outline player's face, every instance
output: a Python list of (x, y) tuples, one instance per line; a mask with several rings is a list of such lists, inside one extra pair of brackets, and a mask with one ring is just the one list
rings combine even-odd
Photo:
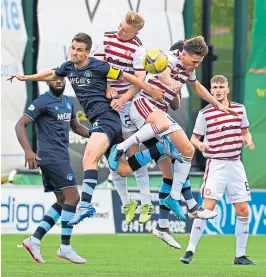
[(87, 62), (90, 52), (90, 51), (86, 49), (86, 44), (83, 42), (78, 42), (74, 40), (72, 43), (70, 51), (70, 58), (72, 63), (79, 65), (77, 64), (82, 64)]
[(59, 95), (63, 94), (65, 87), (66, 83), (65, 78), (61, 77), (57, 77), (56, 80), (52, 81), (50, 81), (49, 80), (48, 85), (50, 89), (56, 96), (61, 96)]
[(137, 32), (132, 26), (128, 24), (124, 21), (122, 21), (119, 25), (117, 35), (118, 39), (123, 40), (121, 41), (126, 41), (131, 39), (136, 36)]
[(211, 85), (211, 93), (214, 97), (214, 98), (220, 102), (227, 99), (227, 95), (229, 92), (228, 83), (220, 83), (212, 82)]
[(192, 54), (194, 55), (189, 55), (187, 52), (183, 51), (182, 51), (181, 55), (181, 59), (184, 66), (187, 70), (192, 71), (196, 69), (200, 64), (203, 60), (203, 57), (198, 55)]

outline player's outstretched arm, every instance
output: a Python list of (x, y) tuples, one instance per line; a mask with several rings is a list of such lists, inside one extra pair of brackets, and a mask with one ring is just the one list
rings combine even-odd
[(41, 160), (40, 159), (32, 150), (29, 142), (27, 137), (26, 130), (26, 126), (27, 126), (32, 123), (32, 120), (28, 117), (24, 115), (19, 119), (15, 127), (15, 131), (17, 136), (17, 138), (25, 153), (25, 167), (26, 167), (28, 163), (29, 169), (36, 169), (37, 167), (37, 160)]
[(122, 80), (129, 82), (134, 85), (137, 89), (141, 88), (141, 89), (145, 90), (145, 92), (152, 96), (155, 99), (161, 101), (164, 99), (164, 94), (162, 90), (154, 88), (142, 81), (138, 78), (132, 75), (125, 72), (123, 72)]
[(223, 105), (216, 100), (209, 92), (205, 87), (196, 80), (197, 81), (191, 82), (189, 82), (189, 84), (194, 93), (206, 101), (211, 104), (219, 110), (224, 112), (228, 114), (231, 114), (236, 116), (239, 114), (233, 110)]
[(255, 148), (255, 144), (253, 143), (251, 133), (249, 132), (249, 128), (243, 128), (245, 129), (241, 129), (241, 135), (242, 133), (243, 140), (246, 146), (249, 150), (253, 150)]
[(11, 75), (7, 80), (11, 82), (15, 78), (19, 80), (20, 81), (52, 81), (56, 79), (56, 75), (54, 70), (50, 70), (52, 71), (46, 71), (31, 75), (25, 75), (19, 74)]
[(74, 133), (75, 133), (83, 137), (89, 138), (88, 129), (87, 127), (83, 125), (76, 119), (75, 119), (71, 121), (71, 127)]

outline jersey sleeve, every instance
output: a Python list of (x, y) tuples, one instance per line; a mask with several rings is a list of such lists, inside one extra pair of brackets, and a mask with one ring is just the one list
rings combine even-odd
[(249, 123), (245, 107), (243, 105), (243, 115), (241, 125), (241, 129), (248, 128), (249, 127)]
[(107, 62), (103, 62), (102, 69), (101, 69), (105, 77), (110, 78), (108, 79), (118, 80), (122, 78), (123, 74), (123, 72), (119, 69), (113, 66), (112, 66)]
[(34, 121), (45, 111), (46, 105), (45, 101), (42, 101), (42, 98), (39, 97), (25, 110), (24, 115), (28, 116), (32, 121)]
[(66, 62), (64, 63), (60, 66), (57, 67), (55, 71), (55, 74), (60, 77), (64, 77), (68, 76), (66, 74)]
[(145, 55), (146, 51), (144, 47), (145, 46), (140, 46), (134, 54), (133, 59), (133, 65), (134, 71), (145, 71), (144, 66), (143, 68), (143, 63), (142, 63), (144, 55)]
[(196, 72), (194, 69), (190, 74), (190, 77), (189, 75), (188, 79), (190, 82), (195, 82), (197, 80), (196, 76)]
[(193, 130), (193, 134), (197, 135), (204, 136), (206, 131), (206, 121), (204, 116), (202, 112), (200, 111), (197, 117), (195, 125)]
[(96, 46), (92, 54), (95, 57), (105, 57), (105, 51), (104, 40), (103, 40), (99, 42)]

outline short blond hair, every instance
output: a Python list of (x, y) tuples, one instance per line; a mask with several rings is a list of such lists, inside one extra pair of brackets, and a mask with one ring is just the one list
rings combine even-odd
[(131, 10), (132, 11), (128, 11), (125, 17), (125, 19), (126, 23), (130, 25), (137, 31), (138, 31), (143, 28), (143, 27), (145, 23), (144, 19), (140, 14), (135, 12)]
[(213, 83), (220, 83), (222, 84), (227, 83), (228, 85), (228, 80), (225, 76), (221, 75), (216, 75), (213, 77), (212, 78), (210, 82)]

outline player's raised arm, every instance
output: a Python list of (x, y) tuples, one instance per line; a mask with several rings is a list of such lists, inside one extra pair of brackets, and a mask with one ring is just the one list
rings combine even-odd
[(149, 94), (155, 99), (161, 101), (164, 99), (164, 94), (162, 90), (158, 89), (156, 89), (147, 84), (136, 77), (132, 75), (125, 72), (124, 71), (121, 79), (129, 82), (135, 86), (136, 88), (140, 88), (144, 90), (145, 92)]
[(11, 82), (15, 78), (19, 80), (20, 81), (51, 81), (55, 80), (57, 76), (56, 77), (55, 70), (49, 70), (51, 71), (46, 71), (31, 75), (25, 75), (19, 74), (11, 75), (7, 80)]

